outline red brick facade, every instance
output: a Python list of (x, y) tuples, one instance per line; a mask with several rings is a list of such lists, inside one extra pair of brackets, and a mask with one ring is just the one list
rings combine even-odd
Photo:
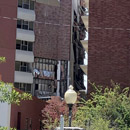
[[(0, 64), (0, 73), (2, 76), (2, 80), (6, 82), (14, 82), (14, 74), (15, 56), (16, 40), (16, 22), (18, 22), (12, 19), (17, 17), (17, 0), (12, 0), (10, 3), (10, 0), (1, 0), (0, 3), (0, 56), (2, 56), (6, 57), (6, 63), (4, 63)], [(10, 17), (11, 19), (7, 19), (6, 17)]]
[[(50, 6), (45, 5), (37, 3), (35, 4), (36, 20), (37, 21), (35, 25), (35, 30), (36, 40), (34, 46), (34, 55), (37, 57), (47, 58), (54, 59), (65, 60), (69, 60), (70, 54), (71, 32), (71, 7), (72, 1), (70, 0), (61, 0), (60, 5), (60, 7)], [(42, 23), (37, 23), (40, 22)]]
[[(44, 107), (45, 106), (45, 102), (41, 100), (39, 100), (35, 97), (34, 96), (32, 101), (22, 101), (20, 106), (15, 105), (11, 105), (11, 127), (16, 128), (18, 127), (18, 113), (21, 113), (21, 120), (19, 124), (21, 130), (25, 130), (28, 126), (28, 129), (32, 128), (32, 130), (40, 130), (40, 121), (42, 118), (41, 111)], [(28, 122), (25, 120), (28, 119)]]
[[(121, 86), (130, 86), (130, 33), (130, 23), (129, 25), (130, 17), (130, 1), (126, 0), (122, 1), (123, 0), (90, 0), (89, 11), (89, 28), (88, 57), (88, 78), (90, 81), (100, 85), (110, 85), (110, 80), (112, 80), (121, 84)], [(92, 87), (88, 86), (88, 92), (90, 92)]]

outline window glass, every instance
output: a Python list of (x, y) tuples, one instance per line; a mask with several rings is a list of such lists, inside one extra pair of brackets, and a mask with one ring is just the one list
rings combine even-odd
[(23, 50), (27, 51), (28, 50), (28, 46), (27, 41), (23, 41), (22, 46), (22, 50)]
[(27, 63), (25, 63), (21, 62), (21, 64), (20, 71), (27, 72)]
[(32, 93), (31, 92), (31, 84), (27, 84), (26, 87), (26, 92)]
[(34, 1), (30, 0), (30, 9), (33, 10), (34, 10)]
[(22, 23), (22, 20), (17, 20), (17, 28), (21, 28), (22, 26), (21, 27)]
[(17, 88), (19, 88), (19, 83), (15, 83), (14, 86)]
[(31, 68), (30, 64), (27, 63), (26, 65), (27, 69), (27, 72), (31, 72)]
[(20, 84), (20, 85), (19, 89), (23, 91), (25, 91), (26, 84)]
[(33, 44), (34, 43), (30, 42), (28, 44), (28, 51), (32, 51), (33, 49)]
[(21, 45), (21, 40), (16, 40), (16, 49), (20, 49)]
[(28, 9), (29, 9), (29, 0), (23, 0), (23, 8)]
[(15, 65), (15, 70), (18, 71), (19, 71), (20, 67), (20, 62), (17, 62), (16, 60)]
[(33, 22), (29, 22), (29, 30), (33, 30)]
[(21, 28), (28, 30), (28, 21), (23, 21), (23, 27)]
[(18, 0), (18, 7), (21, 7), (22, 9), (22, 0)]

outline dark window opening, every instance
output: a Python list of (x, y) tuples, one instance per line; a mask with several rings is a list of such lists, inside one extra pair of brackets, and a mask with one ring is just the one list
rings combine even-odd
[(28, 26), (29, 22), (27, 21), (23, 21), (22, 25), (22, 29), (28, 30)]
[(29, 0), (23, 0), (23, 8), (28, 9), (29, 9)]
[(33, 28), (34, 24), (34, 23), (30, 21), (26, 21), (19, 19), (17, 21), (17, 28), (28, 30), (32, 30), (33, 32), (34, 28), (34, 26)]
[(32, 88), (31, 84), (19, 83), (14, 83), (14, 86), (19, 89), (25, 92), (30, 93), (31, 93), (31, 88)]
[(18, 112), (17, 117), (17, 130), (20, 130), (21, 126), (21, 112)]
[(29, 30), (33, 30), (33, 22), (29, 22)]
[(26, 41), (16, 40), (16, 49), (27, 51), (32, 51), (33, 49), (33, 43), (31, 42)]
[(22, 0), (18, 0), (18, 7), (21, 7), (22, 9)]
[(35, 84), (35, 90), (38, 90), (38, 84)]
[(31, 0), (30, 3), (30, 10), (34, 10), (34, 1)]
[(17, 71), (30, 72), (31, 72), (31, 71), (29, 63), (21, 62), (16, 61), (15, 64), (15, 70)]
[(18, 7), (26, 9), (34, 10), (34, 1), (30, 0), (18, 0)]
[(21, 28), (22, 24), (22, 20), (17, 20), (17, 28)]

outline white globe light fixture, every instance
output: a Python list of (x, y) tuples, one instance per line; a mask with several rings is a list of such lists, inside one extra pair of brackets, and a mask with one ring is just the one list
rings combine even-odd
[(73, 86), (71, 85), (70, 84), (69, 88), (65, 93), (64, 98), (65, 96), (65, 101), (67, 104), (69, 108), (69, 127), (71, 127), (72, 111), (72, 107), (74, 103), (75, 105), (77, 98), (77, 93), (73, 90)]

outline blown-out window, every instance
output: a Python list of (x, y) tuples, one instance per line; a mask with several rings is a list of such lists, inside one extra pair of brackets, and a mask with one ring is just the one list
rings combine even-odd
[(53, 79), (53, 80), (57, 78), (57, 61), (55, 60), (49, 59), (35, 58), (35, 62), (33, 66), (34, 70), (33, 71), (34, 77), (46, 79)]

